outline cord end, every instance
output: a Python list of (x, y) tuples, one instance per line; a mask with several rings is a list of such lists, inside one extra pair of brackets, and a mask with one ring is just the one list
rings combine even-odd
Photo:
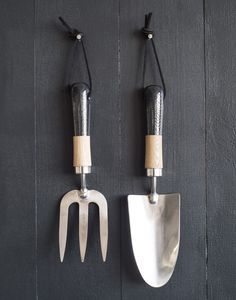
[(146, 38), (151, 39), (152, 39), (154, 34), (153, 30), (150, 29), (150, 24), (152, 16), (152, 12), (151, 12), (147, 14), (145, 14), (145, 18), (144, 27), (142, 28), (142, 32)]
[(73, 28), (70, 26), (69, 25), (60, 15), (58, 18), (63, 26), (65, 27), (68, 32), (69, 36), (73, 39), (76, 39), (81, 40), (83, 36), (83, 33), (79, 32), (77, 29)]

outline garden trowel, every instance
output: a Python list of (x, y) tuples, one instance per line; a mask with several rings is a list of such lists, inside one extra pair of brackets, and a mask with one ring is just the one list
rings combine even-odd
[(177, 259), (179, 249), (180, 237), (180, 194), (176, 193), (170, 194), (157, 194), (157, 177), (162, 175), (163, 162), (162, 155), (162, 131), (163, 109), (163, 100), (164, 96), (163, 89), (156, 85), (150, 85), (144, 89), (144, 97), (146, 104), (147, 130), (146, 141), (145, 166), (147, 175), (151, 180), (151, 191), (149, 195), (128, 195), (128, 203), (130, 226), (132, 245), (134, 256), (141, 275), (146, 283), (153, 287), (160, 287), (167, 283), (173, 273)]

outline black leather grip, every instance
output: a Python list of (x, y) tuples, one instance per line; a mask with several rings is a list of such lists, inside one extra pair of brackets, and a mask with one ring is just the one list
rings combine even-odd
[(164, 95), (163, 90), (160, 86), (154, 85), (150, 85), (152, 86), (147, 86), (144, 91), (144, 98), (146, 103), (146, 107), (147, 129), (147, 135), (162, 135), (163, 115), (163, 101)]
[(90, 101), (88, 98), (89, 89), (86, 83), (76, 83), (72, 85), (71, 89), (71, 93), (73, 109), (74, 128), (74, 132), (75, 136), (89, 136), (90, 134)]

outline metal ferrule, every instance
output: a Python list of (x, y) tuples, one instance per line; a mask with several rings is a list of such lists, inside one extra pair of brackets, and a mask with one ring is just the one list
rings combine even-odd
[(78, 174), (87, 174), (91, 173), (91, 166), (87, 166), (83, 167), (79, 166), (81, 167), (75, 167), (75, 173)]
[(157, 177), (162, 176), (162, 169), (158, 169), (154, 168), (155, 169), (146, 169), (147, 176), (150, 177)]

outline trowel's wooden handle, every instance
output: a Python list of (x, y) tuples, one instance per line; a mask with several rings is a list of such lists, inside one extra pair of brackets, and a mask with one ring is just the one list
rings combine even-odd
[(91, 159), (90, 139), (90, 136), (74, 136), (73, 139), (73, 166), (78, 168), (79, 167), (91, 167), (92, 164)]
[(146, 104), (147, 129), (146, 141), (145, 160), (145, 169), (163, 169), (162, 140), (162, 133), (163, 111), (163, 100), (164, 96), (163, 89), (157, 85), (153, 85), (145, 88), (144, 93), (144, 97)]
[(72, 101), (73, 109), (74, 131), (75, 135), (73, 138), (73, 165), (76, 169), (76, 173), (90, 173), (91, 161), (90, 138), (90, 100), (88, 96), (89, 92), (89, 87), (84, 83), (80, 82), (72, 85), (71, 90)]
[(163, 167), (162, 145), (162, 137), (160, 134), (159, 136), (155, 135), (146, 135), (145, 140), (146, 145), (145, 156), (145, 168), (148, 169), (162, 169)]

